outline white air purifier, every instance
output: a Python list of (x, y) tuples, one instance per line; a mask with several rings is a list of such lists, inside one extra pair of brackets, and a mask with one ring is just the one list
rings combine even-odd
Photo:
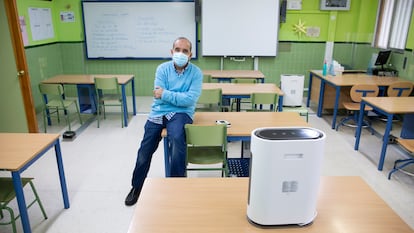
[(316, 216), (316, 207), (319, 188), (321, 169), (324, 152), (325, 134), (321, 131), (313, 128), (303, 127), (296, 128), (292, 127), (288, 128), (263, 128), (255, 129), (251, 134), (251, 156), (249, 186), (247, 213), (248, 220), (252, 223), (259, 226), (298, 225), (306, 225), (312, 222)]
[(283, 100), (283, 106), (301, 106), (302, 104), (303, 99), (304, 83), (304, 75), (294, 75), (282, 74), (281, 77), (281, 89), (284, 93)]

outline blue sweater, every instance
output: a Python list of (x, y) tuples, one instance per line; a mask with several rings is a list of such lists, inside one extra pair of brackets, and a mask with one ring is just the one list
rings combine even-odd
[(179, 75), (177, 72), (172, 61), (168, 61), (159, 65), (156, 70), (154, 85), (154, 87), (158, 86), (164, 89), (161, 99), (155, 99), (152, 105), (152, 109), (149, 116), (150, 118), (163, 116), (171, 112), (180, 113), (187, 113), (192, 119), (194, 114), (196, 103), (201, 93), (203, 76), (201, 70), (195, 65), (189, 63), (183, 72)]

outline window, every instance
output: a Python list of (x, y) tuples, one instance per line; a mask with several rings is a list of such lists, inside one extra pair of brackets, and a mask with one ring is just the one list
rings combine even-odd
[(405, 48), (411, 17), (413, 5), (413, 0), (379, 0), (375, 34), (372, 46), (385, 49), (390, 48), (405, 50)]

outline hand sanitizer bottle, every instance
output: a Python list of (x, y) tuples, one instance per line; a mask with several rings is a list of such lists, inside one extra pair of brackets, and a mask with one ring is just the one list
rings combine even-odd
[(322, 75), (325, 76), (327, 75), (327, 64), (325, 59), (323, 66)]

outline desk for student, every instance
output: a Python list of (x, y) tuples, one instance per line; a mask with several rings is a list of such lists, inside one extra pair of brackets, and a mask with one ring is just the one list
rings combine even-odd
[(133, 75), (113, 75), (103, 74), (81, 75), (75, 75), (72, 74), (68, 75), (58, 75), (41, 82), (44, 83), (70, 84), (77, 84), (80, 111), (83, 112), (96, 113), (96, 101), (94, 85), (94, 78), (97, 77), (104, 78), (108, 78), (117, 77), (119, 85), (121, 85), (122, 99), (124, 103), (124, 107), (123, 110), (125, 126), (126, 128), (128, 125), (128, 112), (125, 86), (129, 83), (131, 83), (132, 98), (133, 104), (133, 115), (136, 115), (135, 83)]
[(259, 82), (264, 83), (264, 79), (265, 77), (263, 73), (261, 71), (257, 70), (203, 70), (203, 74), (207, 75), (211, 75), (212, 78), (218, 80), (218, 82), (222, 82), (223, 81), (227, 82), (231, 82), (231, 80), (236, 78), (239, 79), (255, 79)]
[(360, 177), (335, 177), (321, 177), (321, 183), (317, 206), (318, 215), (311, 225), (301, 227), (295, 226), (265, 229), (254, 226), (247, 221), (248, 178), (147, 178), (134, 212), (129, 228), (128, 233), (159, 233), (163, 232), (198, 233), (208, 233), (212, 232), (219, 233), (267, 233), (271, 232), (314, 233), (350, 233), (363, 232), (388, 233), (392, 232), (405, 233), (413, 233), (413, 231)]
[[(234, 141), (250, 141), (251, 132), (257, 128), (268, 127), (309, 127), (309, 125), (298, 113), (292, 112), (196, 112), (194, 116), (194, 120), (193, 124), (202, 125), (214, 125), (217, 120), (226, 120), (231, 123), (231, 127), (227, 127), (227, 139), (229, 142)], [(168, 138), (164, 136), (164, 156), (166, 177), (170, 177), (170, 157), (168, 153)]]
[(237, 102), (237, 111), (240, 111), (240, 102), (241, 98), (250, 98), (251, 94), (255, 92), (262, 93), (276, 93), (279, 95), (278, 104), (278, 111), (282, 112), (283, 108), (283, 98), (284, 92), (274, 84), (272, 83), (247, 84), (247, 83), (203, 83), (202, 89), (212, 89), (221, 88), (222, 92), (223, 98), (228, 99), (235, 98)]
[(21, 179), (21, 173), (46, 153), (50, 148), (54, 147), (55, 151), (63, 199), (65, 209), (69, 209), (69, 201), (66, 184), (62, 158), (59, 140), (59, 134), (46, 134), (12, 133), (0, 133), (0, 170), (6, 170), (11, 172), (15, 191), (23, 228), (25, 233), (30, 233), (31, 231)]
[[(307, 106), (309, 107), (311, 98), (312, 99), (318, 102), (317, 116), (321, 118), (323, 108), (328, 108), (332, 107), (333, 111), (332, 129), (335, 129), (336, 123), (337, 112), (340, 107), (342, 107), (342, 102), (351, 101), (349, 94), (351, 86), (358, 84), (375, 84), (382, 88), (384, 88), (397, 81), (404, 81), (403, 79), (396, 77), (373, 76), (361, 73), (344, 73), (340, 75), (333, 76), (329, 75), (323, 76), (321, 70), (311, 70), (310, 72), (308, 97), (307, 102)], [(315, 81), (312, 77), (316, 77)]]
[[(364, 109), (365, 105), (372, 106), (374, 109), (387, 116), (387, 123), (383, 138), (383, 143), (379, 161), (378, 166), (378, 170), (382, 170), (386, 154), (386, 151), (392, 126), (392, 121), (394, 114), (409, 114), (404, 116), (404, 122), (408, 121), (412, 122), (414, 119), (414, 115), (412, 115), (414, 112), (414, 97), (363, 97), (361, 103), (360, 109)], [(359, 150), (359, 145), (362, 128), (363, 114), (360, 114), (358, 121), (358, 126), (356, 132), (356, 140), (354, 148), (355, 150)]]

